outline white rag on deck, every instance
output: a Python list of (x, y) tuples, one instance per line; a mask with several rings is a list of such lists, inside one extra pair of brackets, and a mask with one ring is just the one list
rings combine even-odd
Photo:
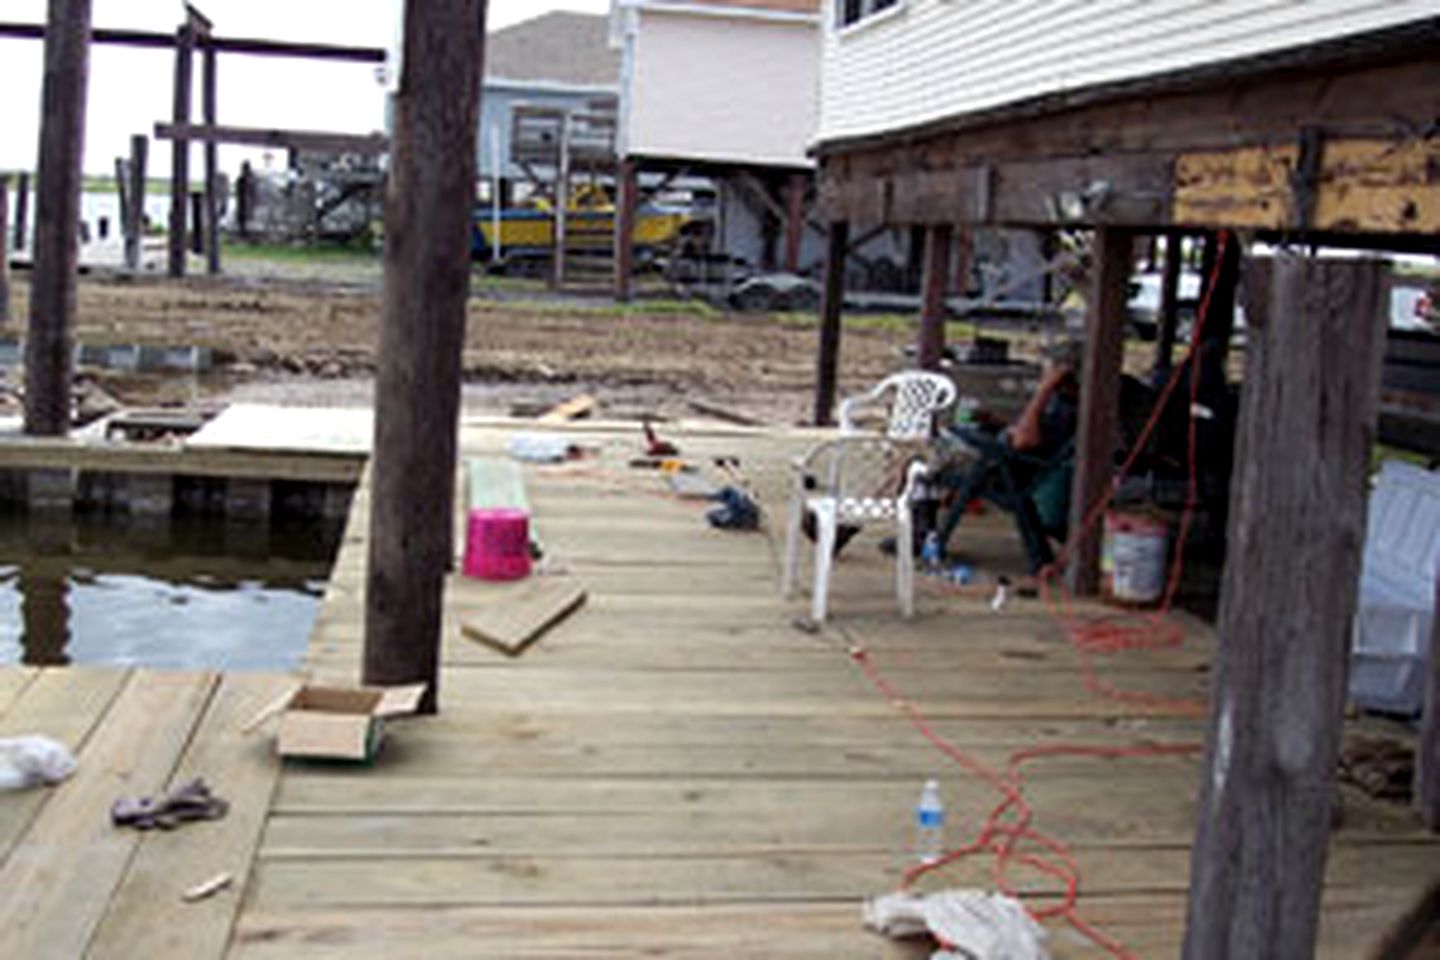
[(1043, 944), (1046, 933), (1015, 898), (973, 890), (946, 890), (931, 894), (896, 893), (872, 899), (864, 904), (864, 919), (867, 926), (887, 936), (898, 939), (930, 935), (945, 947), (934, 954), (930, 960), (1049, 960)]

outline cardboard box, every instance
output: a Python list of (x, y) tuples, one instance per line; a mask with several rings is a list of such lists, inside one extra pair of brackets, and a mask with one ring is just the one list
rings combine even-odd
[(325, 686), (304, 684), (269, 706), (247, 726), (247, 730), (254, 730), (272, 716), (280, 716), (275, 748), (280, 756), (365, 762), (374, 759), (380, 748), (386, 719), (415, 713), (426, 689), (425, 684), (386, 688)]

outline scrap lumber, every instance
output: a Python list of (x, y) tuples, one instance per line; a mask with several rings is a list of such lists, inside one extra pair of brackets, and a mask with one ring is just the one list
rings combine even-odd
[(690, 408), (698, 413), (731, 423), (743, 426), (761, 427), (766, 425), (765, 421), (749, 415), (706, 400), (693, 398), (687, 401)]
[(462, 607), (479, 598), (480, 604), (460, 617), (461, 634), (511, 657), (518, 656), (534, 642), (584, 604), (588, 593), (579, 581), (571, 577), (549, 576), (508, 584), (480, 583), (462, 578), (456, 580), (453, 586), (455, 602)]
[(598, 406), (598, 402), (595, 397), (587, 394), (582, 394), (571, 398), (553, 407), (538, 418), (538, 422), (544, 424), (559, 424), (589, 416)]

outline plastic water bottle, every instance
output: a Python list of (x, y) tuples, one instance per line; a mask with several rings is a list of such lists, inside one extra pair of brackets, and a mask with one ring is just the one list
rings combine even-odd
[(920, 557), (922, 570), (934, 571), (939, 569), (941, 564), (941, 549), (938, 531), (931, 530), (926, 536), (922, 544)]
[(916, 857), (922, 864), (934, 863), (940, 859), (944, 851), (943, 841), (944, 809), (940, 795), (938, 781), (931, 779), (926, 781), (915, 809), (916, 825)]

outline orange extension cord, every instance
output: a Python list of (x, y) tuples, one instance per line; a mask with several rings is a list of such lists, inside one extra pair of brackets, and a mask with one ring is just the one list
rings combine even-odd
[[(1084, 920), (1077, 909), (1082, 871), (1066, 844), (1032, 827), (1035, 812), (1025, 796), (1022, 767), (1030, 761), (1060, 756), (1108, 759), (1192, 756), (1204, 749), (1199, 743), (1145, 744), (1123, 747), (1059, 743), (1028, 748), (1011, 754), (1003, 772), (996, 771), (951, 743), (934, 729), (921, 710), (884, 676), (867, 650), (853, 645), (849, 654), (881, 695), (885, 696), (926, 740), (966, 772), (994, 788), (1003, 798), (989, 813), (978, 835), (968, 844), (948, 851), (936, 861), (915, 866), (903, 875), (901, 889), (908, 889), (927, 874), (953, 862), (984, 853), (993, 855), (994, 886), (1008, 896), (1019, 896), (1010, 876), (1013, 865), (1029, 868), (1062, 884), (1065, 892), (1056, 902), (1026, 907), (1037, 920), (1062, 919), (1112, 957), (1135, 960), (1135, 953)], [(1156, 428), (1187, 363), (1190, 367), (1191, 414), (1188, 435), (1188, 482), (1187, 499), (1176, 537), (1170, 573), (1160, 607), (1154, 612), (1099, 616), (1079, 616), (1059, 574), (1066, 557), (1066, 550), (1040, 574), (1041, 589), (1050, 612), (1061, 625), (1080, 661), (1085, 687), (1092, 695), (1161, 715), (1193, 716), (1204, 712), (1205, 704), (1119, 689), (1099, 676), (1094, 660), (1130, 651), (1173, 648), (1183, 643), (1183, 630), (1168, 617), (1183, 573), (1183, 553), (1198, 499), (1196, 403), (1200, 378), (1200, 345), (1211, 298), (1232, 235), (1220, 232), (1215, 266), (1198, 312), (1189, 352), (1164, 386), (1151, 415), (1129, 455), (1103, 495), (1087, 512), (1081, 530), (1092, 532), (1112, 502), (1117, 485), (1127, 476)]]

